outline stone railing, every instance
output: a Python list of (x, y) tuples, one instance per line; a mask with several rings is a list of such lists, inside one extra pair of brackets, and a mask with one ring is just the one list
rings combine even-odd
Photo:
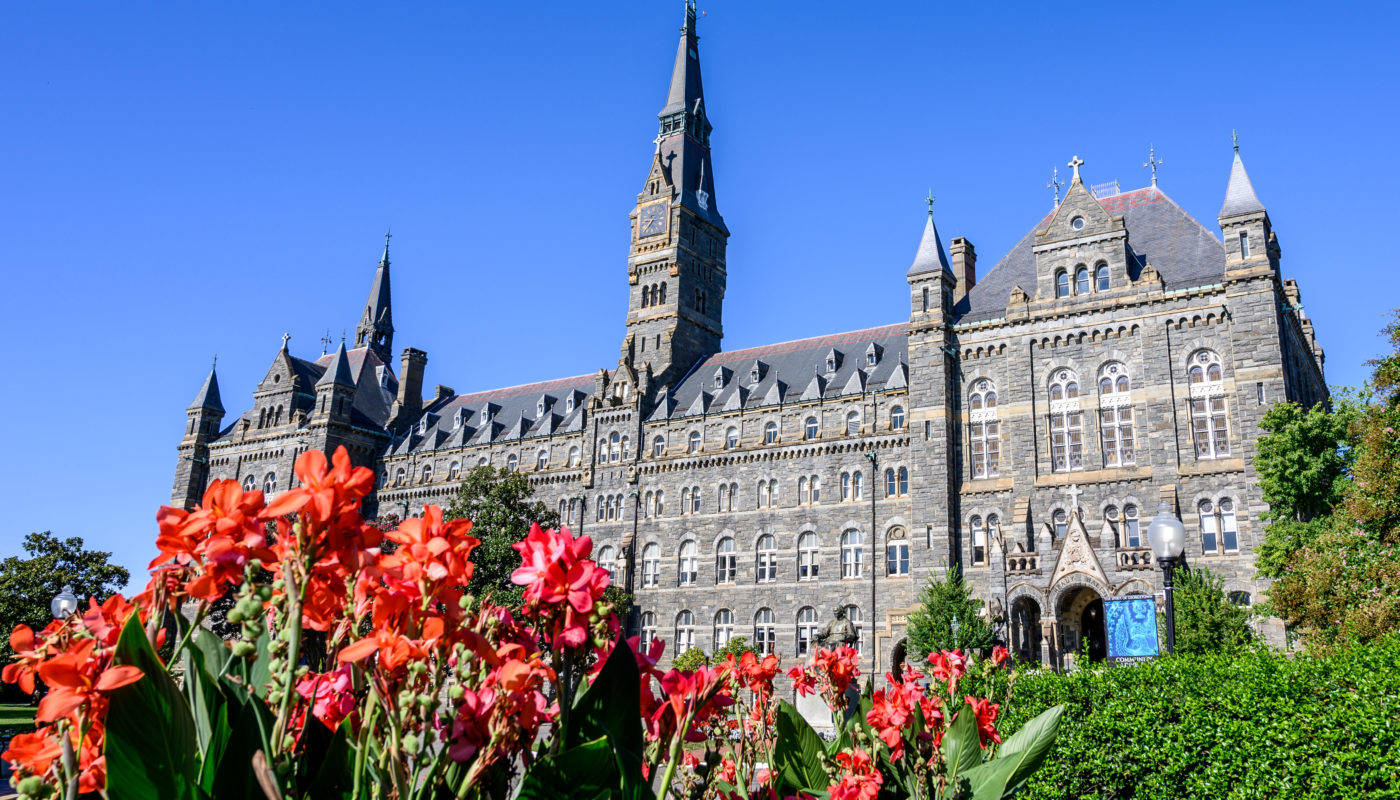
[(1024, 574), (1035, 574), (1040, 573), (1039, 554), (1034, 552), (1028, 553), (1022, 552), (1020, 553), (1007, 553), (1006, 558), (1006, 570), (1009, 575)]
[(1117, 554), (1117, 565), (1120, 570), (1135, 570), (1150, 569), (1154, 567), (1154, 558), (1150, 548), (1133, 548), (1129, 549), (1118, 549)]

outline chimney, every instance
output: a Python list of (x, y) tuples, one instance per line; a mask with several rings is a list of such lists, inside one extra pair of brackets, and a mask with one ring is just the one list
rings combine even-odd
[(964, 237), (956, 237), (951, 241), (950, 255), (951, 265), (955, 278), (953, 301), (955, 305), (967, 295), (976, 282), (976, 274), (975, 270), (976, 258), (975, 250), (971, 242)]
[(397, 420), (410, 421), (416, 418), (422, 410), (422, 393), (424, 369), (427, 359), (426, 352), (413, 348), (405, 348), (402, 354), (400, 378), (392, 416)]

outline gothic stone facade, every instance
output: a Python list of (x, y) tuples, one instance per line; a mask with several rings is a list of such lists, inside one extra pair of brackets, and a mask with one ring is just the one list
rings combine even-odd
[(1279, 244), (1236, 152), (1215, 234), (1156, 187), (1094, 195), (1079, 178), (1079, 159), (1066, 197), (979, 280), (972, 242), (959, 237), (946, 250), (930, 213), (911, 268), (908, 320), (874, 329), (734, 351), (721, 350), (728, 230), (717, 208), (693, 10), (688, 9), (649, 170), (635, 206), (626, 278), (630, 304), (619, 362), (591, 374), (463, 396), (444, 386), (423, 397), (424, 352), (408, 348), (393, 372), (388, 241), (352, 348), (306, 360), (280, 349), (246, 412), (227, 423), (213, 371), (189, 410), (172, 499), (193, 504), (211, 479), (232, 478), (274, 494), (289, 487), (298, 453), (343, 445), (381, 478), (369, 509), (389, 516), (416, 513), (427, 503), (447, 504), (464, 470), (486, 463), (527, 472), (539, 498), (557, 504), (566, 525), (593, 538), (597, 555), (637, 598), (632, 627), (674, 643), (709, 648), (740, 634), (793, 658), (836, 606), (845, 606), (861, 630), (866, 669), (886, 670), (922, 584), (957, 564), (988, 607), (1004, 639), (1023, 656), (1059, 666), (1103, 621), (1098, 599), (1162, 591), (1146, 542), (1146, 524), (1165, 500), (1190, 531), (1187, 560), (1222, 575), (1232, 596), (1245, 603), (1263, 588), (1253, 569), (1263, 504), (1251, 464), (1262, 414), (1275, 401), (1326, 402), (1322, 355), (1294, 283), (1281, 277)]

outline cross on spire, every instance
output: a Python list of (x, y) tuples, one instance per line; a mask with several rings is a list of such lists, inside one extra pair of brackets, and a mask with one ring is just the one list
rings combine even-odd
[(1232, 129), (1232, 141), (1234, 152), (1237, 153), (1239, 152), (1239, 138), (1237, 130)]
[(930, 188), (926, 199), (925, 197), (928, 208), (928, 213), (930, 217), (933, 215), (933, 208), (936, 198)]
[(1086, 162), (1076, 155), (1068, 162), (1068, 166), (1072, 167), (1073, 171), (1072, 178), (1072, 183), (1077, 183), (1082, 182), (1079, 173), (1079, 168)]
[(282, 349), (287, 351), (289, 341), (291, 337), (290, 333), (283, 332), (285, 333), (282, 336)]
[(1052, 188), (1054, 197), (1053, 202), (1053, 207), (1058, 208), (1060, 201), (1060, 190), (1063, 184), (1058, 177), (1058, 167), (1052, 167), (1052, 180), (1046, 186), (1046, 188)]
[(1162, 160), (1155, 157), (1155, 151), (1153, 145), (1149, 143), (1149, 157), (1147, 161), (1143, 166), (1148, 167), (1151, 171), (1151, 183), (1154, 188), (1157, 184), (1157, 167), (1164, 163)]

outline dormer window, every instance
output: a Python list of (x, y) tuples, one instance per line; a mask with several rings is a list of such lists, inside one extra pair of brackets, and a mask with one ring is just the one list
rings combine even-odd
[(480, 414), (482, 425), (490, 424), (492, 420), (491, 411), (490, 407), (488, 406), (483, 408)]
[(725, 377), (724, 370), (723, 367), (716, 369), (714, 376), (715, 389), (723, 389), (725, 384)]
[(574, 409), (575, 405), (575, 401), (574, 397), (571, 393), (566, 400), (566, 413), (572, 413)]
[(756, 365), (751, 369), (749, 378), (750, 382), (755, 384), (759, 382), (761, 378), (760, 370)]
[(545, 399), (541, 398), (537, 403), (537, 410), (536, 419), (540, 418), (544, 415), (546, 407)]

